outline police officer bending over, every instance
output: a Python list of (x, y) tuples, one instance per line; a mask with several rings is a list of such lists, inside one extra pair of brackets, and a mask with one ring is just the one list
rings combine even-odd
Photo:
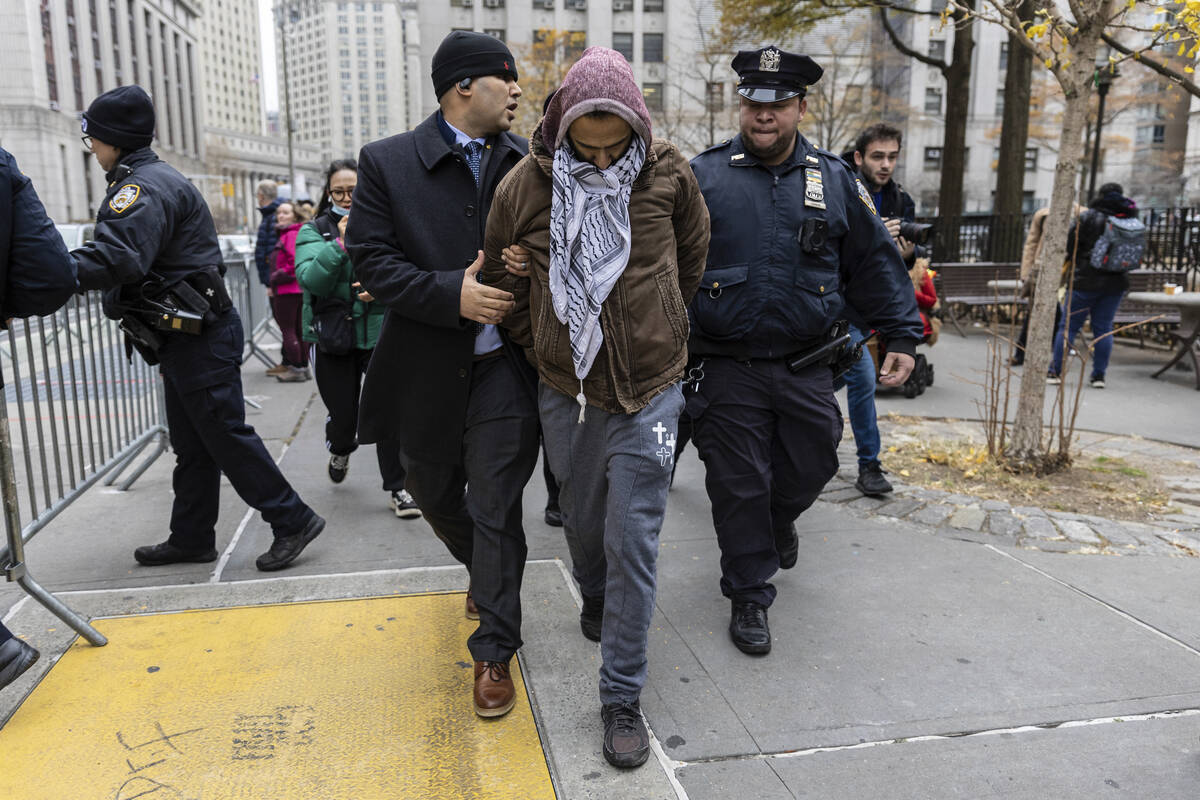
[(691, 324), (688, 411), (694, 421), (694, 437), (707, 471), (706, 484), (721, 552), (721, 592), (732, 600), (731, 639), (742, 652), (765, 655), (772, 645), (766, 615), (777, 591), (769, 581), (777, 569), (795, 566), (799, 544), (794, 523), (838, 469), (837, 447), (844, 427), (833, 389), (833, 369), (846, 366), (844, 347), (829, 347), (848, 300), (888, 341), (888, 356), (881, 370), (883, 384), (902, 384), (914, 365), (915, 347), (923, 331), (910, 281), (892, 237), (877, 216), (870, 195), (845, 162), (831, 153), (816, 149), (796, 131), (806, 109), (805, 91), (823, 72), (810, 58), (770, 48), (739, 52), (732, 64), (740, 79), (740, 135), (697, 156), (691, 163), (711, 215), (711, 241), (706, 271), (690, 310)]
[(150, 98), (139, 86), (123, 86), (97, 97), (83, 116), (83, 140), (108, 174), (109, 188), (98, 214), (93, 241), (74, 251), (81, 290), (103, 289), (105, 315), (121, 321), (130, 355), (135, 348), (150, 364), (160, 364), (170, 438), (177, 460), (173, 475), (174, 500), (168, 541), (135, 549), (135, 560), (147, 566), (216, 560), (215, 529), (222, 471), (244, 501), (260, 511), (275, 534), (273, 545), (255, 563), (263, 571), (287, 567), (322, 530), (326, 522), (301, 500), (279, 470), (252, 427), (245, 423), (240, 371), (243, 342), (242, 324), (221, 279), (224, 269), (213, 220), (200, 192), (182, 175), (150, 150), (156, 114)]

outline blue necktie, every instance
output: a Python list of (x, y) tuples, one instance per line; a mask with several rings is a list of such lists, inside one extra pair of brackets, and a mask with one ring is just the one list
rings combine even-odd
[(477, 186), (480, 180), (480, 171), (482, 151), (482, 145), (475, 141), (469, 141), (464, 146), (467, 156), (467, 160)]

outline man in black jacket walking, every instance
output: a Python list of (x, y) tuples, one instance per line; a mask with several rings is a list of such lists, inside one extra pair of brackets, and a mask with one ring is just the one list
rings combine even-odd
[(364, 381), (359, 420), (359, 440), (364, 442), (399, 441), (409, 470), (406, 485), (439, 538), (472, 575), (466, 614), (477, 613), (481, 624), (468, 643), (475, 662), (474, 708), (481, 717), (501, 716), (516, 700), (508, 663), (521, 644), (519, 592), (527, 550), (521, 519), (521, 495), (537, 459), (538, 425), (531, 366), (495, 326), (513, 306), (512, 294), (477, 282), (485, 222), (496, 185), (527, 152), (527, 141), (509, 133), (520, 91), (514, 59), (502, 42), (483, 34), (455, 30), (442, 42), (433, 58), (432, 78), (441, 108), (413, 130), (365, 146), (360, 153), (358, 182), (345, 241), (362, 285), (389, 310)]

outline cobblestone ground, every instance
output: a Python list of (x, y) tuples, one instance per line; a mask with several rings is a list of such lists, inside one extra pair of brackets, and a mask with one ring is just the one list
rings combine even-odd
[[(858, 473), (853, 441), (848, 435), (839, 447), (840, 473), (826, 486), (818, 502), (838, 504), (867, 516), (902, 519), (945, 535), (1049, 552), (1200, 557), (1200, 478), (1172, 473), (1181, 463), (1200, 464), (1200, 451), (1134, 437), (1080, 432), (1077, 446), (1091, 455), (1118, 457), (1133, 455), (1163, 464), (1159, 475), (1171, 493), (1171, 505), (1182, 512), (1151, 522), (1134, 522), (1028, 506), (1013, 506), (1009, 503), (903, 484), (894, 472), (888, 476), (896, 491), (881, 498), (865, 497), (853, 486)], [(978, 429), (978, 423), (931, 420), (921, 424), (931, 435), (950, 439), (963, 434), (968, 426)], [(885, 450), (896, 423), (880, 418), (881, 433)], [(886, 452), (881, 457), (886, 467)]]

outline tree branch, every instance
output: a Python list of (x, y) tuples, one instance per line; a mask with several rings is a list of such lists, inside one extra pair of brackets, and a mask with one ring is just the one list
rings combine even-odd
[(887, 7), (880, 7), (878, 11), (880, 20), (883, 27), (896, 49), (904, 55), (920, 62), (937, 68), (944, 73), (949, 70), (949, 64), (942, 60), (936, 59), (921, 53), (908, 46), (899, 36), (888, 19), (887, 12)]
[(1200, 86), (1164, 64), (1149, 57), (1142, 51), (1135, 51), (1120, 42), (1105, 32), (1100, 36), (1107, 45), (1140, 63), (1183, 89), (1193, 96), (1200, 97)]

